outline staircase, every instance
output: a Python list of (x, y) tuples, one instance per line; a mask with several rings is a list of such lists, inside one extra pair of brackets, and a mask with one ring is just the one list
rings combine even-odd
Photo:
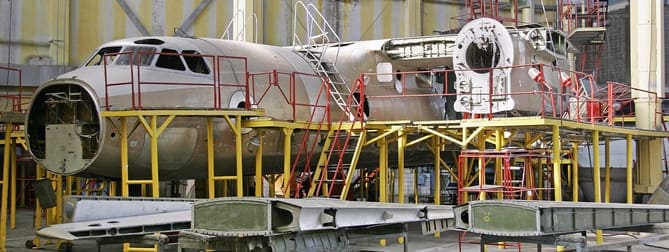
[[(346, 98), (352, 94), (351, 90), (337, 68), (336, 63), (339, 52), (339, 46), (331, 47), (335, 50), (333, 62), (324, 57), (331, 43), (337, 44), (341, 42), (335, 31), (327, 22), (323, 16), (313, 4), (304, 5), (300, 0), (295, 4), (293, 47), (295, 52), (305, 59), (328, 85), (332, 99), (341, 110), (348, 115), (349, 121), (354, 120), (353, 112), (360, 105), (356, 99), (352, 104), (347, 104)], [(298, 31), (297, 24), (306, 23), (302, 30)], [(305, 18), (304, 22), (298, 19), (298, 14), (304, 14)], [(302, 36), (297, 34), (305, 34)]]
[[(352, 114), (342, 113), (341, 119), (332, 125), (324, 142), (317, 166), (313, 173), (312, 180), (308, 196), (321, 196), (346, 200), (354, 177), (357, 164), (366, 138), (364, 110), (362, 106), (357, 106), (355, 110), (351, 109)], [(357, 94), (364, 94), (362, 81), (355, 81), (354, 94), (348, 96), (345, 105), (349, 109), (351, 104), (362, 96)]]

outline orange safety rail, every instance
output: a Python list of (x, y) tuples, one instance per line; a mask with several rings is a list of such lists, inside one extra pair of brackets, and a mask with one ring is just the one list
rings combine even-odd
[[(329, 109), (330, 99), (330, 94), (327, 82), (319, 75), (293, 72), (291, 76), (291, 91), (293, 110), (293, 118), (295, 121), (295, 116), (296, 106), (307, 106), (311, 107), (310, 117), (307, 122), (307, 133), (304, 134), (297, 152), (295, 160), (291, 169), (291, 180), (293, 177), (299, 161), (303, 153), (305, 156), (305, 162), (301, 180), (303, 182), (310, 183), (311, 181), (307, 178), (311, 172), (311, 165), (312, 157), (320, 140), (317, 138), (313, 138), (311, 143), (308, 143), (309, 135), (313, 124), (317, 124), (316, 135), (321, 135), (322, 132), (325, 125), (330, 125), (330, 113)], [(297, 75), (309, 76), (311, 77), (321, 79), (321, 85), (314, 104), (305, 103), (297, 101), (295, 93), (295, 78)], [(319, 108), (325, 110), (324, 116), (318, 122), (314, 118)], [(297, 183), (297, 192), (299, 192), (303, 183)], [(324, 98), (325, 100), (325, 105), (318, 105), (319, 101)], [(299, 196), (296, 192), (295, 196)]]
[[(322, 183), (327, 179), (336, 180), (339, 176), (342, 180), (346, 180), (343, 160), (347, 149), (351, 139), (351, 132), (348, 132), (344, 138), (343, 144), (339, 141), (331, 141), (325, 164), (323, 166), (326, 171), (321, 173), (321, 177), (316, 190), (315, 195), (320, 194), (320, 190), (323, 186)], [(364, 128), (365, 124), (364, 123), (364, 102), (365, 98), (364, 87), (364, 75), (361, 74), (359, 78), (355, 82), (351, 89), (351, 91), (346, 103), (346, 107), (353, 115), (357, 120), (353, 121), (351, 128), (355, 128), (356, 124), (360, 123), (360, 126)], [(350, 121), (350, 115), (346, 113), (342, 113), (333, 139), (340, 139), (342, 132), (342, 123), (340, 122)], [(332, 156), (336, 152), (337, 163), (335, 171), (331, 178), (327, 178), (328, 174), (327, 169)], [(328, 198), (334, 192), (335, 186), (329, 186), (327, 194)], [(355, 110), (351, 110), (354, 99), (359, 99), (358, 106)], [(354, 97), (357, 92), (358, 98)]]
[[(249, 73), (249, 80), (250, 96), (255, 98), (251, 101), (253, 106), (261, 107), (261, 103), (263, 103), (265, 97), (272, 89), (276, 89), (280, 94), (283, 98), (286, 103), (292, 105), (293, 103), (292, 91), (294, 83), (290, 73), (285, 73), (274, 70), (269, 72), (265, 72)], [(280, 76), (287, 76), (287, 78), (291, 78), (289, 90), (285, 90), (281, 87), (280, 82)], [(268, 86), (264, 89), (257, 88), (258, 84), (255, 83), (261, 80), (257, 80), (263, 77), (267, 79)], [(295, 113), (293, 110), (293, 121), (295, 118)]]
[[(143, 109), (142, 96), (142, 86), (156, 85), (165, 86), (196, 87), (210, 87), (212, 90), (212, 103), (209, 109), (221, 109), (221, 89), (226, 87), (239, 88), (245, 90), (247, 95), (249, 90), (248, 79), (248, 63), (246, 57), (225, 56), (215, 55), (189, 54), (151, 52), (124, 52), (120, 53), (106, 54), (103, 59), (105, 86), (105, 105), (107, 110), (110, 110), (109, 97), (109, 88), (129, 85), (131, 90), (131, 109)], [(141, 73), (145, 67), (150, 67), (141, 64), (140, 60), (148, 55), (162, 55), (192, 57), (200, 57), (206, 59), (210, 63), (213, 70), (213, 77), (210, 82), (168, 82), (164, 81), (158, 82), (142, 80)], [(112, 59), (122, 55), (127, 55), (132, 58), (127, 66), (129, 67), (130, 77), (128, 81), (117, 82), (113, 83), (109, 81), (108, 70), (109, 63), (107, 58)], [(244, 75), (241, 79), (240, 83), (232, 83), (222, 82), (220, 68), (222, 60), (232, 61), (239, 60), (243, 66), (243, 73)], [(246, 97), (246, 109), (250, 108), (250, 104), (248, 94)]]
[[(4, 67), (0, 66), (0, 71), (4, 71), (7, 75), (7, 79), (9, 79), (9, 75), (13, 73), (17, 75), (16, 79), (18, 80), (16, 84), (18, 88), (18, 93), (15, 95), (6, 95), (1, 97), (9, 98), (12, 102), (12, 112), (23, 112), (22, 81), (22, 70), (18, 68)], [(10, 83), (5, 83), (6, 86), (10, 86)]]
[(510, 7), (512, 17), (507, 17), (500, 15), (500, 0), (468, 0), (465, 4), (469, 10), (467, 14), (458, 16), (451, 17), (451, 19), (468, 22), (480, 18), (491, 18), (499, 21), (503, 23), (506, 22), (510, 23), (516, 26), (519, 24), (518, 5), (518, 0), (509, 0), (502, 3), (502, 4), (506, 4), (511, 6)]
[(558, 6), (560, 17), (566, 21), (567, 25), (566, 29), (562, 29), (567, 32), (571, 32), (575, 28), (600, 27), (605, 27), (607, 20), (607, 13), (608, 1), (604, 0), (581, 0), (577, 1), (571, 0), (560, 0)]
[[(312, 109), (312, 118), (317, 109), (324, 109), (326, 117), (326, 122), (330, 124), (330, 117), (329, 108), (330, 98), (329, 89), (326, 82), (322, 80), (321, 75), (297, 72), (288, 73), (280, 72), (274, 70), (269, 72), (265, 72), (249, 73), (249, 86), (250, 92), (249, 96), (254, 98), (251, 105), (255, 106), (262, 107), (265, 98), (270, 91), (274, 89), (278, 92), (285, 102), (291, 106), (292, 110), (292, 120), (297, 121), (296, 114), (298, 107), (307, 107)], [(296, 76), (301, 76), (304, 78), (313, 78), (320, 81), (320, 87), (318, 92), (316, 101), (312, 103), (308, 101), (297, 100), (296, 91)], [(285, 85), (282, 88), (281, 81), (284, 78), (289, 79), (289, 86), (287, 91)], [(267, 87), (263, 88), (259, 88), (259, 81), (267, 82)], [(323, 96), (326, 100), (325, 105), (318, 105)], [(269, 104), (269, 106), (274, 106), (274, 104)]]
[[(296, 120), (296, 111), (298, 106), (303, 106), (310, 107), (311, 110), (309, 119), (307, 121), (306, 130), (301, 141), (292, 164), (288, 185), (292, 185), (297, 178), (296, 174), (299, 161), (304, 155), (304, 168), (300, 173), (300, 181), (296, 184), (296, 188), (294, 197), (298, 198), (305, 195), (300, 195), (304, 183), (310, 183), (311, 165), (312, 158), (318, 144), (319, 138), (313, 138), (311, 143), (308, 142), (310, 134), (313, 130), (312, 125), (317, 124), (315, 131), (315, 135), (321, 135), (326, 125), (330, 126), (330, 94), (327, 82), (319, 75), (296, 72), (290, 73), (290, 99), (286, 100), (292, 107), (293, 122)], [(296, 76), (316, 78), (320, 81), (320, 87), (315, 99), (314, 103), (309, 103), (305, 101), (298, 100), (296, 94)], [(316, 120), (315, 116), (320, 108), (324, 110), (324, 115), (320, 120)], [(274, 85), (280, 88), (276, 82), (267, 88), (261, 97)], [(286, 186), (284, 194), (291, 186)], [(318, 105), (324, 99), (324, 105)], [(272, 71), (274, 75), (278, 74), (276, 71)], [(280, 90), (285, 99), (285, 93)]]
[(609, 126), (614, 124), (613, 117), (621, 117), (624, 122), (626, 117), (634, 117), (634, 101), (640, 99), (647, 99), (658, 105), (655, 113), (656, 115), (653, 120), (653, 125), (658, 125), (657, 117), (664, 114), (661, 107), (662, 98), (658, 97), (657, 93), (637, 88), (634, 88), (626, 84), (611, 81), (607, 82), (607, 89), (601, 91), (607, 96), (608, 118)]

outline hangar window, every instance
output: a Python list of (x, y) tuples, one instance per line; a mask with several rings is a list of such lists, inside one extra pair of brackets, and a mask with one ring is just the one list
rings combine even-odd
[(164, 48), (161, 52), (156, 63), (156, 67), (166, 68), (176, 70), (181, 70), (181, 71), (185, 70), (185, 68), (177, 51), (175, 50)]
[(205, 61), (201, 55), (197, 51), (191, 50), (185, 50), (183, 51), (182, 51), (184, 59), (190, 71), (197, 73), (205, 74), (209, 74), (211, 72), (210, 71)]
[(113, 47), (108, 47), (102, 48), (96, 52), (96, 53), (89, 57), (89, 60), (83, 65), (86, 66), (100, 65), (106, 63), (103, 60), (106, 54), (113, 54), (115, 55), (107, 55), (106, 64), (110, 64), (117, 55), (116, 54), (117, 53), (121, 50), (121, 46), (117, 46)]
[(153, 47), (135, 46), (128, 46), (123, 50), (123, 54), (119, 55), (117, 61), (116, 59), (116, 64), (121, 65), (130, 65), (132, 58), (133, 65), (137, 65), (146, 66), (150, 65), (153, 59), (153, 54), (157, 49)]

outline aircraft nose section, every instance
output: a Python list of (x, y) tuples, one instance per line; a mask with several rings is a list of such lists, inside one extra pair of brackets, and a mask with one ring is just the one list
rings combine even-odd
[(54, 80), (46, 84), (36, 92), (31, 101), (31, 105), (26, 118), (26, 139), (30, 154), (46, 169), (54, 173), (65, 175), (72, 175), (85, 170), (100, 150), (101, 120), (96, 97), (86, 83), (73, 79)]

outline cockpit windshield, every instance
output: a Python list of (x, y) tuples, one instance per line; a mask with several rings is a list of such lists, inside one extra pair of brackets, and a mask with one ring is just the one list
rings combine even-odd
[(147, 66), (151, 64), (153, 59), (156, 48), (154, 47), (138, 46), (129, 46), (124, 48), (122, 52), (118, 57), (115, 62), (116, 65), (130, 65), (132, 60), (132, 65), (136, 65)]
[(105, 54), (114, 54), (118, 53), (121, 49), (123, 47), (117, 46), (113, 46), (115, 47), (106, 47), (102, 48), (95, 53), (90, 58), (84, 65), (85, 66), (91, 66), (105, 64), (110, 64), (113, 60), (113, 59), (116, 55), (107, 58), (105, 63), (103, 60)]

